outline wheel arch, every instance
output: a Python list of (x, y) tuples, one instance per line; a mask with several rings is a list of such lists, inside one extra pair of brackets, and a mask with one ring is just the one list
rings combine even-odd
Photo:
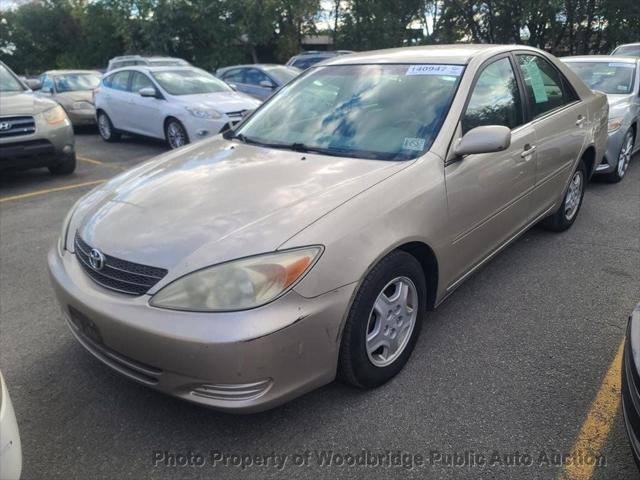
[(587, 171), (587, 179), (591, 178), (595, 170), (596, 154), (596, 150), (594, 145), (590, 145), (581, 153), (580, 161), (585, 162), (585, 167)]
[(394, 250), (400, 250), (408, 253), (415, 257), (421, 265), (424, 273), (427, 287), (427, 309), (432, 311), (435, 307), (438, 287), (439, 272), (438, 259), (433, 249), (426, 243), (419, 241), (412, 241), (398, 246)]

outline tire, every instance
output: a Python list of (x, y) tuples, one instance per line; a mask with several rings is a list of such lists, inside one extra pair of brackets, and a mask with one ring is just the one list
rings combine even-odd
[(553, 214), (542, 221), (541, 225), (550, 231), (561, 232), (570, 228), (573, 224), (578, 215), (583, 200), (587, 176), (584, 161), (580, 161), (572, 176), (560, 208)]
[[(381, 260), (366, 276), (355, 297), (347, 318), (342, 337), (339, 358), (338, 377), (344, 381), (360, 388), (373, 388), (383, 384), (392, 378), (404, 367), (414, 348), (419, 335), (426, 308), (427, 291), (425, 277), (421, 266), (417, 259), (408, 253), (399, 250), (391, 253)], [(404, 305), (411, 308), (402, 309), (401, 286), (406, 286), (407, 300)], [(395, 299), (400, 294), (396, 304), (389, 301)], [(387, 346), (374, 347), (378, 344), (383, 345), (386, 341)], [(388, 315), (382, 316), (381, 310)]]
[(76, 165), (76, 158), (75, 153), (63, 157), (65, 158), (59, 163), (52, 165), (48, 167), (50, 173), (57, 175), (66, 175), (71, 174), (75, 171)]
[(107, 142), (118, 142), (121, 138), (121, 133), (116, 130), (113, 124), (108, 115), (104, 111), (99, 111), (97, 117), (97, 124), (99, 133), (103, 140)]
[(620, 182), (624, 177), (628, 168), (629, 162), (630, 162), (634, 146), (634, 135), (632, 130), (628, 130), (626, 133), (620, 148), (617, 161), (613, 171), (605, 175), (604, 174), (604, 179), (609, 182), (614, 183)]
[(190, 141), (187, 133), (184, 127), (181, 122), (174, 118), (171, 118), (166, 121), (165, 126), (165, 138), (166, 142), (171, 149), (179, 148), (191, 142)]

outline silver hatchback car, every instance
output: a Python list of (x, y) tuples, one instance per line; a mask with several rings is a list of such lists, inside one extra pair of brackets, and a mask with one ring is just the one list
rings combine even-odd
[(49, 252), (48, 262), (53, 284), (73, 335), (95, 357), (133, 380), (181, 398), (223, 410), (247, 412), (270, 408), (340, 377), (357, 387), (374, 388), (400, 372), (415, 346), (424, 316), (453, 292), (470, 275), (540, 220), (551, 230), (564, 231), (577, 219), (586, 181), (598, 166), (606, 148), (608, 108), (605, 95), (591, 91), (569, 68), (545, 52), (524, 46), (459, 45), (394, 49), (335, 58), (311, 69), (281, 89), (239, 126), (224, 135), (171, 152), (124, 173), (84, 196), (64, 220), (59, 244)]
[(599, 56), (577, 56), (560, 58), (591, 88), (600, 91), (607, 95), (609, 106), (609, 119), (608, 128), (609, 136), (608, 145), (605, 157), (596, 172), (612, 182), (619, 182), (625, 176), (632, 156), (640, 147), (640, 142), (636, 141), (640, 120), (640, 57), (623, 57)]

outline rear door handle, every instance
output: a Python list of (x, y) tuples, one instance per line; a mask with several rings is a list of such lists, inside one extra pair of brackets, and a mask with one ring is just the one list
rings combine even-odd
[(582, 127), (585, 121), (585, 117), (581, 116), (579, 116), (576, 121), (576, 126), (581, 127)]
[(520, 153), (522, 154), (520, 156), (523, 158), (525, 158), (529, 156), (536, 151), (536, 146), (526, 145), (524, 151)]

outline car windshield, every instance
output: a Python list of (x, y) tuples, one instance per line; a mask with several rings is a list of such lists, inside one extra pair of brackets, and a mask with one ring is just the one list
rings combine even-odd
[(301, 70), (295, 67), (281, 66), (275, 67), (270, 67), (266, 69), (267, 73), (273, 77), (281, 84), (285, 84), (297, 77), (301, 72)]
[(350, 157), (389, 160), (413, 159), (430, 148), (448, 111), (464, 67), (459, 65), (422, 65), (352, 65), (315, 67), (282, 89), (250, 117), (236, 132), (236, 136), (244, 141), (273, 147)]
[(592, 89), (601, 91), (607, 94), (627, 94), (632, 92), (635, 75), (635, 63), (631, 63), (610, 61), (604, 62), (566, 62), (569, 67)]
[(640, 44), (638, 45), (633, 45), (621, 46), (615, 49), (612, 55), (621, 56), (640, 56)]
[(0, 92), (21, 92), (25, 90), (24, 86), (20, 82), (4, 65), (0, 64)]
[(54, 77), (56, 91), (59, 93), (75, 91), (86, 91), (95, 89), (99, 84), (101, 78), (99, 74), (89, 73), (68, 73), (70, 74), (58, 75)]
[(181, 69), (179, 70), (168, 70), (152, 72), (153, 76), (163, 89), (172, 95), (186, 95), (201, 94), (232, 91), (232, 89), (224, 82), (202, 70), (196, 69)]

